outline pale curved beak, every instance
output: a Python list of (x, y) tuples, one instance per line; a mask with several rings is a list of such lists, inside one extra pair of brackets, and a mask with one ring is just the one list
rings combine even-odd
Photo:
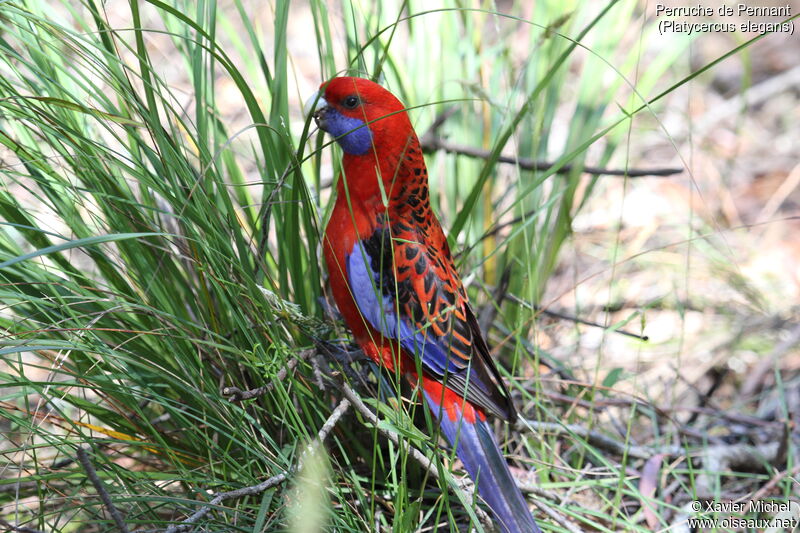
[(327, 102), (319, 92), (316, 92), (307, 99), (303, 107), (304, 114), (307, 115), (314, 113), (319, 110), (327, 106)]
[(323, 131), (327, 131), (326, 113), (328, 109), (328, 103), (318, 91), (308, 99), (304, 105), (304, 112), (306, 115), (311, 114), (317, 126)]

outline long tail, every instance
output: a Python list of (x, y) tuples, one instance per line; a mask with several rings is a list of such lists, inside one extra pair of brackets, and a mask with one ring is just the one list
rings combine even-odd
[(443, 433), (452, 446), (455, 442), (456, 454), (465, 466), (471, 478), (477, 481), (478, 493), (487, 502), (504, 533), (541, 533), (528, 508), (525, 499), (514, 481), (504, 457), (483, 414), (477, 411), (456, 394), (435, 381), (424, 377), (423, 381), (425, 397), (429, 407), (438, 419)]

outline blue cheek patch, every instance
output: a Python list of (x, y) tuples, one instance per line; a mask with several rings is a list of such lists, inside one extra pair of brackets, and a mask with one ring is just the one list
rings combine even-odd
[(336, 138), (337, 142), (346, 153), (354, 155), (363, 155), (369, 151), (372, 147), (372, 136), (369, 127), (365, 125), (364, 121), (354, 118), (345, 116), (337, 111), (332, 110), (327, 118), (327, 131)]

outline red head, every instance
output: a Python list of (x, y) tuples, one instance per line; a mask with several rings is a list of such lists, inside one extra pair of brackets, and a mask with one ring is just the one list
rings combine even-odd
[(405, 149), (414, 133), (403, 104), (391, 93), (379, 85), (366, 79), (353, 77), (336, 77), (320, 85), (320, 97), (314, 117), (319, 128), (333, 135), (347, 155), (360, 156), (372, 153), (376, 147), (381, 147), (382, 155), (398, 154)]

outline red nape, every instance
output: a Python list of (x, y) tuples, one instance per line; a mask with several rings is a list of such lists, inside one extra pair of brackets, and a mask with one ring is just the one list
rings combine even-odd
[(438, 381), (427, 376), (423, 375), (423, 390), (437, 406), (441, 406), (447, 414), (450, 421), (457, 421), (463, 408), (463, 421), (474, 425), (477, 419), (485, 422), (486, 418), (484, 413), (481, 409), (476, 407)]

